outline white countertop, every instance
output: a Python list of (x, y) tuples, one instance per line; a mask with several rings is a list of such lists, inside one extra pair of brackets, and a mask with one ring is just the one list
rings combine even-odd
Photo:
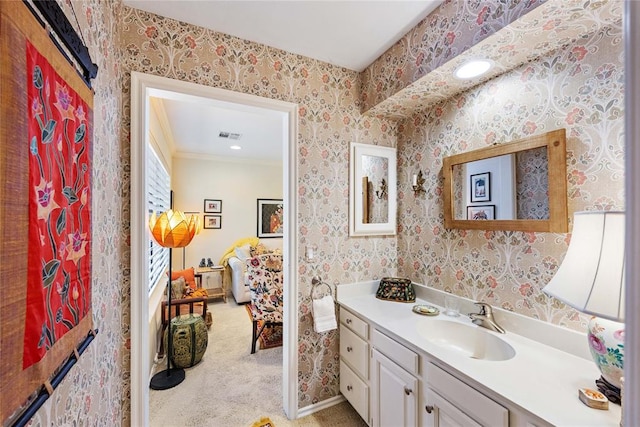
[(578, 388), (595, 388), (594, 380), (601, 376), (594, 362), (540, 343), (509, 331), (505, 335), (487, 331), (500, 337), (515, 349), (515, 357), (505, 361), (493, 361), (473, 359), (454, 350), (432, 343), (417, 331), (421, 328), (436, 328), (441, 320), (467, 323), (475, 327), (467, 316), (451, 317), (441, 314), (437, 316), (424, 316), (411, 312), (414, 304), (429, 304), (439, 306), (419, 298), (415, 303), (407, 303), (384, 301), (375, 298), (375, 288), (368, 284), (355, 291), (356, 284), (338, 286), (338, 303), (367, 320), (380, 330), (392, 334), (404, 344), (437, 360), (457, 377), (484, 392), (488, 389), (499, 397), (553, 425), (562, 426), (619, 426), (621, 407), (610, 402), (608, 411), (589, 408), (578, 399)]

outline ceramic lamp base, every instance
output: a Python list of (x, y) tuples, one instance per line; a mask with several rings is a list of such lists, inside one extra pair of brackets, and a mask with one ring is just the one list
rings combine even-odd
[(602, 375), (601, 379), (596, 380), (596, 384), (601, 392), (614, 403), (620, 403), (620, 396), (621, 378), (623, 374), (624, 358), (624, 323), (616, 322), (596, 317), (592, 317), (588, 326), (588, 334), (589, 348), (593, 359), (600, 371)]

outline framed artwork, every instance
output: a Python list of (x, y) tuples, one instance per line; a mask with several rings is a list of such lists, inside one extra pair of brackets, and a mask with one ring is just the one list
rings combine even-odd
[(206, 229), (221, 229), (221, 215), (204, 215), (204, 224), (203, 228)]
[(491, 200), (490, 189), (490, 172), (483, 173), (470, 175), (470, 180), (471, 202), (485, 202)]
[(283, 199), (257, 199), (257, 237), (262, 238), (270, 238), (283, 237)]
[(495, 219), (495, 205), (481, 205), (477, 206), (467, 206), (467, 220), (491, 220)]
[(204, 212), (207, 213), (221, 213), (222, 211), (222, 202), (221, 200), (211, 199), (204, 199)]

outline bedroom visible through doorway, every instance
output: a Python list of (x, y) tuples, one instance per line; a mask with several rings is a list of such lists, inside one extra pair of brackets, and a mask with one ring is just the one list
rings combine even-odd
[[(295, 276), (296, 255), (295, 240), (290, 231), (295, 229), (295, 175), (296, 153), (295, 148), (297, 109), (295, 104), (164, 78), (132, 72), (132, 120), (131, 153), (132, 157), (131, 246), (132, 283), (145, 283), (146, 269), (139, 267), (145, 265), (145, 251), (142, 244), (146, 231), (146, 211), (144, 203), (145, 164), (149, 134), (149, 113), (151, 106), (150, 98), (159, 98), (173, 101), (183, 99), (204, 103), (237, 104), (270, 110), (279, 116), (282, 131), (280, 139), (282, 152), (282, 195), (284, 214), (282, 249), (285, 261), (284, 273), (286, 286), (284, 290), (285, 296), (283, 354), (283, 408), (289, 418), (295, 418), (297, 410), (297, 356), (296, 352), (297, 322), (297, 287), (295, 281), (287, 279)], [(149, 297), (142, 287), (132, 286), (131, 337), (131, 400), (132, 424), (148, 425), (149, 416), (149, 394), (148, 385), (153, 357), (148, 343), (150, 332), (148, 326), (150, 317), (148, 303)], [(192, 248), (187, 248), (186, 264), (193, 264), (187, 252)], [(206, 183), (196, 183), (200, 186)]]

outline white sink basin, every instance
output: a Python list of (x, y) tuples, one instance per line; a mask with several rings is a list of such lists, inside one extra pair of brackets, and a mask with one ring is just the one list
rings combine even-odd
[(472, 324), (467, 324), (451, 321), (434, 319), (430, 321), (418, 323), (418, 331), (421, 336), (432, 343), (458, 352), (476, 359), (494, 361), (502, 361), (512, 359), (515, 355), (515, 351), (511, 345), (493, 333), (489, 333), (486, 329)]

